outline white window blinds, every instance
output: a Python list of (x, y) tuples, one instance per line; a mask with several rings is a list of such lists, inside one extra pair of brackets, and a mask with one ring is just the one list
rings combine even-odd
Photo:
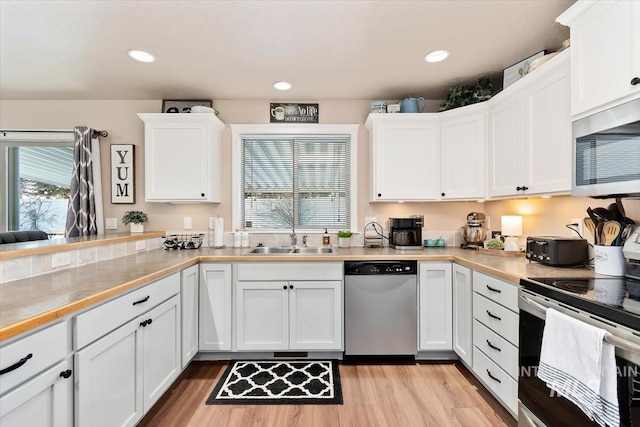
[(350, 135), (331, 135), (305, 136), (284, 135), (274, 136), (246, 135), (241, 137), (242, 143), (242, 194), (241, 201), (242, 223), (247, 229), (289, 229), (293, 227), (305, 229), (348, 229), (350, 217), (349, 171), (350, 159)]

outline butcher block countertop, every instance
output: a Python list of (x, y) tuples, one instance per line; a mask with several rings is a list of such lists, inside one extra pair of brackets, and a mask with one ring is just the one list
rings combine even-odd
[[(142, 252), (137, 254), (0, 284), (0, 341), (6, 340), (50, 322), (112, 298), (167, 275), (201, 262), (271, 262), (388, 260), (452, 261), (517, 284), (521, 277), (594, 277), (593, 269), (584, 268), (555, 268), (529, 262), (523, 257), (507, 257), (484, 254), (474, 251), (448, 247), (400, 251), (388, 248), (375, 249), (363, 248), (335, 248), (336, 254), (308, 255), (245, 255), (246, 249), (216, 249), (202, 248), (195, 250), (168, 251), (161, 249)], [(4, 252), (5, 257), (13, 257), (8, 252)]]

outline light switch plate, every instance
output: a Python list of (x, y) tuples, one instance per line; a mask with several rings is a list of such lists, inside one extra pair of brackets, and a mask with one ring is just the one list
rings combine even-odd
[(105, 221), (105, 228), (109, 230), (113, 230), (117, 229), (117, 218), (106, 218)]
[(215, 227), (215, 217), (209, 217), (209, 221), (208, 219), (209, 225), (209, 229), (214, 229)]
[(184, 217), (184, 223), (183, 227), (185, 230), (189, 230), (192, 229), (192, 217)]

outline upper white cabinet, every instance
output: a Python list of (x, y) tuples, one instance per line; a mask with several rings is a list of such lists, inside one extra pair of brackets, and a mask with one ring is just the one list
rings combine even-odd
[(441, 118), (441, 183), (439, 196), (443, 199), (483, 199), (485, 195), (485, 155), (486, 141), (487, 103), (481, 103), (444, 112), (439, 114)]
[(435, 200), (440, 192), (440, 123), (433, 114), (370, 114), (366, 122), (370, 137), (371, 183), (371, 201), (410, 201)]
[(571, 112), (575, 119), (636, 98), (640, 95), (640, 2), (624, 0), (612, 1), (578, 1), (556, 20), (562, 24), (570, 26), (571, 44)]
[(150, 202), (220, 202), (220, 169), (221, 165), (220, 142), (220, 133), (224, 125), (215, 115), (206, 113), (174, 114), (150, 113), (152, 114), (137, 114), (145, 122), (145, 201)]
[(569, 193), (571, 189), (571, 130), (569, 70), (569, 59), (568, 52), (563, 52), (525, 78), (515, 83), (490, 101), (489, 122), (488, 196), (493, 197), (505, 197), (542, 194), (556, 194)]
[(452, 268), (450, 262), (419, 262), (419, 350), (436, 351), (452, 350), (452, 280), (451, 276)]

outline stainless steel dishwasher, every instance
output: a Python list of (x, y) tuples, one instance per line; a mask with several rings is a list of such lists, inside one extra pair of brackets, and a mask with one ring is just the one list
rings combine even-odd
[(417, 352), (417, 261), (355, 261), (345, 263), (345, 356), (415, 356)]

